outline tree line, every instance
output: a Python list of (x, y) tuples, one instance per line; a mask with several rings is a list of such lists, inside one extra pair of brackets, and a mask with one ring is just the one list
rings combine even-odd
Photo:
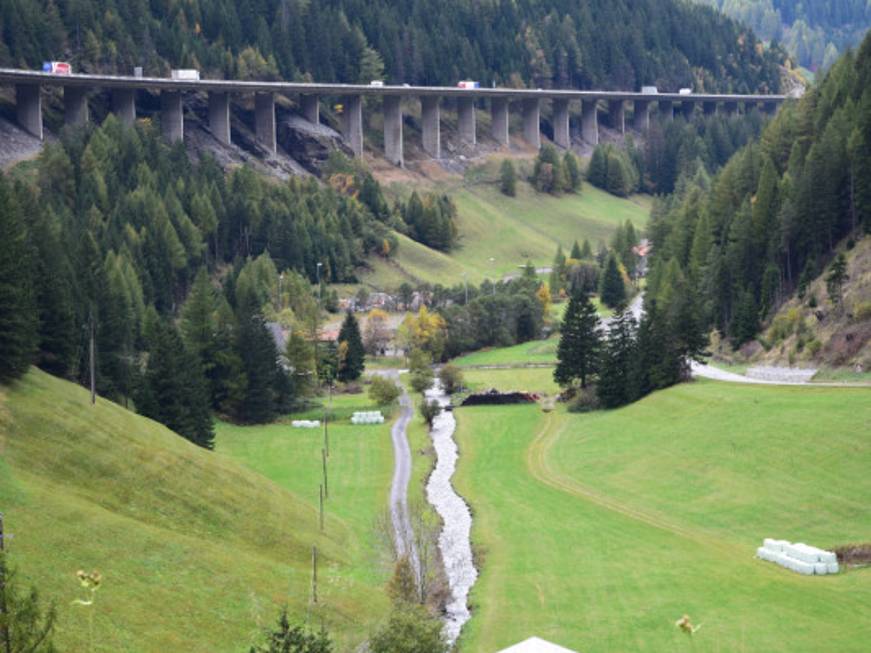
[(577, 3), (500, 1), (485, 3), (427, 0), (398, 3), (385, 0), (323, 0), (313, 3), (296, 0), (219, 0), (178, 3), (144, 3), (137, 0), (9, 0), (0, 6), (0, 65), (33, 67), (48, 59), (70, 59), (79, 70), (130, 73), (134, 66), (143, 65), (149, 75), (164, 75), (171, 68), (192, 67), (217, 77), (364, 83), (385, 76), (390, 82), (453, 86), (460, 78), (512, 86), (573, 88), (637, 88), (644, 83), (671, 89), (690, 85), (706, 91), (761, 92), (779, 90), (780, 50), (763, 50), (753, 32), (710, 8), (671, 0), (587, 0)]
[(64, 133), (60, 143), (47, 145), (33, 166), (12, 176), (0, 175), (0, 382), (14, 380), (33, 363), (56, 375), (89, 385), (92, 351), (95, 386), (100, 395), (129, 405), (206, 447), (212, 443), (212, 410), (239, 422), (262, 422), (287, 409), (308, 383), (284, 360), (289, 352), (276, 350), (275, 324), (304, 338), (306, 345), (293, 351), (302, 370), (318, 352), (312, 368), (323, 374), (346, 375), (350, 360), (340, 344), (317, 347), (319, 311), (329, 293), (313, 290), (311, 283), (354, 279), (354, 269), (369, 252), (380, 253), (394, 236), (353, 193), (341, 193), (310, 181), (269, 182), (245, 167), (226, 175), (211, 158), (191, 163), (182, 147), (168, 147), (148, 124), (126, 129), (111, 116), (101, 127)]
[(827, 266), (842, 239), (858, 238), (871, 227), (871, 37), (867, 37), (857, 52), (848, 52), (831, 68), (822, 81), (797, 102), (787, 103), (758, 139), (737, 152), (712, 180), (697, 175), (678, 184), (678, 192), (655, 204), (648, 230), (653, 244), (653, 260), (648, 282), (648, 296), (653, 299), (667, 297), (687, 287), (694, 297), (698, 319), (707, 328), (716, 328), (737, 346), (755, 337), (761, 323), (769, 317), (792, 291), (804, 287)]

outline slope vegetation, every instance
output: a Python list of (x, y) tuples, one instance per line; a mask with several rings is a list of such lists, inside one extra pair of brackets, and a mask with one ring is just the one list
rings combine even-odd
[[(753, 558), (762, 537), (781, 537), (827, 547), (871, 538), (870, 487), (866, 474), (871, 458), (869, 390), (857, 389), (755, 387), (699, 381), (660, 392), (621, 410), (574, 416), (560, 410), (544, 415), (537, 406), (463, 408), (457, 411), (461, 452), (457, 486), (475, 510), (474, 538), (483, 572), (473, 592), (474, 615), (462, 642), (463, 651), (496, 650), (533, 633), (580, 651), (820, 651), (860, 651), (866, 649), (871, 600), (869, 569), (849, 569), (832, 577), (803, 577)], [(684, 612), (703, 628), (690, 639), (673, 624)]]
[[(518, 273), (518, 268), (529, 260), (537, 267), (550, 266), (559, 244), (567, 253), (574, 241), (588, 239), (593, 247), (610, 239), (617, 226), (631, 220), (637, 229), (643, 227), (647, 221), (651, 201), (643, 195), (624, 200), (586, 184), (581, 193), (556, 197), (537, 192), (526, 182), (517, 183), (517, 196), (513, 198), (501, 194), (492, 178), (498, 168), (498, 161), (494, 160), (467, 176), (466, 183), (436, 185), (432, 190), (449, 194), (458, 208), (457, 228), (460, 235), (458, 246), (449, 253), (438, 252), (400, 235), (396, 257), (388, 263), (377, 257), (370, 258), (371, 271), (362, 275), (362, 282), (377, 288), (393, 287), (404, 281), (438, 283), (449, 285), (461, 283), (465, 277), (470, 284)], [(391, 194), (408, 195), (412, 189), (392, 187)]]
[[(69, 604), (79, 591), (74, 575), (77, 569), (100, 569), (105, 579), (96, 601), (94, 651), (244, 651), (260, 625), (271, 624), (285, 602), (293, 616), (325, 624), (339, 641), (341, 651), (351, 649), (364, 639), (370, 622), (381, 616), (386, 606), (370, 575), (357, 575), (350, 554), (357, 546), (353, 524), (329, 516), (325, 534), (320, 534), (313, 500), (306, 501), (223, 455), (197, 448), (161, 426), (102, 399), (92, 408), (86, 390), (36, 370), (11, 387), (0, 389), (0, 504), (5, 514), (13, 558), (25, 578), (39, 586), (44, 596), (58, 603), (61, 621), (57, 640), (62, 651), (87, 650), (87, 615)], [(318, 545), (322, 575), (318, 606), (310, 605), (311, 546)]]

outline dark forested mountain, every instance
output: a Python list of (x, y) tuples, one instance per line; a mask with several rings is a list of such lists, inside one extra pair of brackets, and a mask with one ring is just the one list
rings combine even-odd
[(728, 335), (737, 345), (753, 337), (761, 321), (794, 289), (812, 279), (825, 268), (840, 240), (871, 230), (871, 36), (867, 36), (857, 53), (847, 52), (800, 102), (787, 104), (763, 132), (760, 139), (739, 151), (710, 183), (700, 180), (679, 184), (680, 191), (655, 207), (649, 228), (655, 255), (649, 281), (649, 296), (663, 303), (687, 286), (697, 292), (697, 310), (702, 321)]
[(720, 8), (725, 14), (748, 25), (764, 40), (780, 42), (800, 65), (814, 69), (820, 66), (827, 69), (845, 48), (858, 44), (871, 26), (871, 3), (865, 0), (699, 0), (699, 2)]
[(152, 0), (5, 0), (0, 7), (0, 65), (34, 66), (50, 58), (71, 59), (79, 70), (130, 71), (134, 65), (144, 65), (149, 74), (164, 74), (169, 67), (196, 67), (213, 76), (298, 79), (307, 76), (319, 81), (366, 82), (384, 75), (393, 82), (454, 85), (458, 79), (479, 79), (485, 84), (569, 87), (633, 88), (643, 84), (657, 84), (668, 89), (693, 85), (699, 90), (772, 91), (779, 89), (777, 60), (783, 53), (763, 51), (753, 33), (710, 8), (673, 0), (286, 0)]

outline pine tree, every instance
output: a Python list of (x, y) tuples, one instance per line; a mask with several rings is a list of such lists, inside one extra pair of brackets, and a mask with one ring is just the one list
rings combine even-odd
[(510, 197), (514, 197), (516, 194), (516, 172), (513, 163), (508, 159), (504, 159), (500, 168), (500, 189), (503, 194)]
[(613, 308), (618, 306), (626, 301), (626, 291), (616, 258), (613, 253), (608, 258), (601, 280), (600, 287), (600, 300), (607, 306)]
[(634, 317), (627, 307), (623, 306), (612, 320), (602, 356), (597, 389), (597, 395), (602, 405), (607, 408), (615, 408), (629, 403), (636, 398), (635, 379), (633, 372), (636, 356), (636, 335), (637, 327)]
[(27, 370), (33, 360), (36, 350), (38, 334), (37, 312), (33, 293), (30, 248), (25, 224), (16, 199), (4, 176), (0, 173), (0, 383), (8, 382), (22, 376)]
[(362, 374), (365, 368), (365, 351), (358, 322), (352, 312), (348, 311), (341, 327), (338, 338), (339, 348), (340, 353), (344, 343), (345, 351), (339, 357), (338, 379), (344, 383), (358, 379)]
[(149, 350), (147, 366), (135, 398), (137, 409), (141, 414), (160, 422), (183, 437), (204, 448), (212, 449), (214, 444), (213, 420), (209, 409), (208, 390), (198, 360), (185, 349), (180, 335), (173, 324), (160, 320), (153, 326), (149, 335)]
[(571, 152), (567, 151), (563, 157), (563, 167), (567, 180), (567, 190), (574, 192), (580, 192), (582, 187), (582, 178), (580, 168), (576, 157)]
[(245, 423), (265, 423), (270, 421), (276, 416), (279, 399), (276, 393), (275, 383), (279, 373), (278, 364), (278, 355), (274, 340), (259, 311), (249, 306), (240, 308), (239, 325), (236, 347), (236, 352), (241, 361), (246, 380), (246, 384), (238, 418)]
[(599, 188), (606, 188), (608, 173), (607, 164), (607, 153), (603, 145), (598, 145), (593, 152), (587, 171), (587, 179), (590, 184)]
[(0, 552), (0, 605), (4, 609), (0, 614), (0, 643), (3, 651), (38, 653), (56, 653), (57, 649), (53, 646), (52, 639), (57, 619), (57, 614), (53, 604), (47, 608), (41, 604), (39, 593), (32, 586), (29, 591), (22, 593), (19, 589), (16, 574), (9, 566), (6, 552)]
[(579, 260), (583, 258), (582, 251), (579, 244), (577, 240), (575, 240), (572, 246), (570, 253), (570, 258), (574, 260)]
[(847, 271), (847, 261), (842, 251), (835, 258), (827, 274), (826, 279), (827, 290), (831, 301), (834, 306), (840, 307), (842, 303), (842, 291), (843, 285), (849, 278)]
[(588, 296), (580, 290), (575, 290), (570, 299), (561, 327), (561, 336), (557, 353), (558, 362), (554, 374), (555, 381), (562, 387), (571, 386), (576, 380), (580, 380), (581, 387), (586, 388), (588, 380), (598, 371), (598, 358), (600, 350), (600, 337), (598, 333), (598, 316), (594, 307)]
[(583, 260), (590, 260), (593, 258), (593, 254), (591, 246), (589, 240), (585, 238), (581, 247), (580, 254), (580, 258)]

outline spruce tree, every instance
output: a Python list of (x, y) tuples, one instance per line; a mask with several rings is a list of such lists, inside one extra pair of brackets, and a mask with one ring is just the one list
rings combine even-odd
[(19, 204), (4, 176), (0, 173), (0, 383), (8, 382), (23, 375), (33, 360), (36, 350), (38, 334), (37, 313), (33, 290), (30, 248), (24, 219), (19, 209)]
[(503, 194), (510, 197), (514, 197), (516, 194), (516, 172), (513, 163), (508, 159), (504, 159), (500, 168), (500, 189)]
[(563, 168), (565, 173), (568, 189), (572, 192), (580, 192), (582, 185), (582, 178), (580, 168), (578, 164), (577, 159), (571, 152), (567, 151), (564, 155), (563, 160)]
[(572, 246), (570, 253), (570, 258), (575, 260), (579, 260), (583, 257), (581, 248), (577, 240), (575, 240)]
[(601, 280), (600, 287), (600, 300), (607, 306), (613, 308), (618, 306), (626, 301), (626, 290), (615, 255), (612, 253), (608, 258)]
[[(353, 381), (361, 376), (365, 368), (365, 348), (363, 344), (358, 322), (352, 312), (348, 311), (341, 327), (338, 338), (340, 352), (339, 367), (337, 373), (338, 379), (343, 382)], [(345, 347), (343, 352), (343, 342)]]
[(607, 151), (603, 145), (599, 145), (595, 149), (591, 157), (587, 172), (587, 179), (591, 185), (604, 189), (606, 187), (608, 174), (607, 163)]
[(180, 335), (173, 324), (160, 320), (151, 330), (149, 337), (149, 349), (147, 366), (135, 398), (138, 411), (142, 414), (158, 421), (192, 442), (207, 449), (213, 449), (214, 439), (213, 420), (209, 409), (208, 390), (199, 363), (193, 355), (186, 351)]
[(246, 423), (265, 423), (270, 421), (276, 416), (278, 399), (275, 390), (275, 382), (278, 377), (278, 354), (274, 340), (259, 311), (249, 306), (240, 309), (238, 334), (235, 351), (241, 360), (246, 382), (240, 409), (239, 419)]
[(580, 258), (583, 260), (588, 260), (593, 258), (593, 254), (591, 246), (589, 240), (585, 238), (581, 247), (580, 252)]
[(598, 331), (599, 320), (595, 308), (587, 295), (578, 289), (574, 289), (561, 326), (561, 335), (557, 353), (558, 362), (554, 374), (555, 381), (562, 387), (570, 386), (579, 379), (582, 388), (586, 388), (588, 380), (598, 371), (598, 360), (600, 349), (600, 337)]
[(624, 304), (611, 322), (601, 361), (597, 394), (602, 405), (607, 408), (615, 408), (629, 403), (636, 398), (635, 379), (633, 372), (636, 356), (636, 335), (637, 325), (631, 312)]

